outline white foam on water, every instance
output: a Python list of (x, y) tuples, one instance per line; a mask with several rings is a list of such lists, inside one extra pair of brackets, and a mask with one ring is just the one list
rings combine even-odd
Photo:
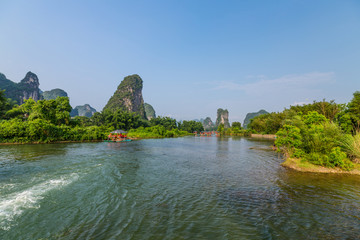
[(31, 187), (22, 191), (13, 193), (8, 195), (4, 197), (0, 196), (0, 229), (9, 230), (14, 224), (13, 222), (15, 218), (23, 213), (26, 209), (35, 208), (35, 209), (40, 207), (39, 201), (43, 199), (45, 194), (50, 191), (56, 189), (63, 187), (78, 179), (78, 174), (70, 174), (72, 175), (65, 176), (55, 179), (51, 179), (38, 184)]

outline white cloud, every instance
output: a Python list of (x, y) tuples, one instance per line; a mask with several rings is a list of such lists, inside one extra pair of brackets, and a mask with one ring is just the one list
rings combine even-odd
[(274, 79), (269, 79), (262, 75), (258, 76), (250, 76), (247, 78), (256, 79), (255, 81), (251, 83), (241, 84), (236, 82), (230, 81), (224, 81), (216, 82), (217, 87), (216, 85), (215, 89), (240, 90), (250, 95), (260, 95), (270, 93), (282, 94), (281, 93), (287, 94), (292, 92), (296, 92), (300, 90), (307, 90), (311, 91), (318, 87), (322, 88), (326, 84), (333, 83), (335, 80), (335, 72), (310, 72), (312, 73), (300, 74), (287, 75)]

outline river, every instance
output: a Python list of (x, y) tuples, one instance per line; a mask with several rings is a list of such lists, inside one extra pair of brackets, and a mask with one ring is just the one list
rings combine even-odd
[(0, 146), (0, 239), (185, 239), (358, 239), (360, 235), (360, 176), (301, 173), (285, 169), (279, 165), (283, 161), (278, 154), (270, 150), (271, 141), (241, 138), (186, 137), (171, 139), (154, 139), (120, 143), (85, 143)]

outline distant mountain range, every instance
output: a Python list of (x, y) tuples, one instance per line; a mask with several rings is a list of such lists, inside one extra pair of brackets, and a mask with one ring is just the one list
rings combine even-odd
[(147, 119), (150, 120), (153, 118), (156, 118), (156, 114), (154, 109), (150, 104), (146, 103), (144, 103), (144, 106)]
[(51, 89), (53, 90), (43, 92), (42, 95), (45, 100), (57, 99), (55, 98), (59, 97), (68, 97), (67, 91), (66, 93), (64, 90), (57, 88), (55, 89)]
[(25, 76), (23, 80), (22, 80), (18, 83), (16, 83), (6, 78), (5, 74), (0, 73), (0, 89), (4, 90), (5, 88), (5, 96), (14, 100), (19, 104), (22, 104), (26, 99), (30, 98), (30, 97), (36, 101), (42, 99), (42, 98), (39, 87), (39, 82), (38, 78), (35, 73), (29, 72), (25, 75)]
[(96, 111), (97, 110), (93, 108), (88, 104), (86, 104), (82, 106), (77, 106), (70, 112), (70, 116), (72, 117), (79, 116), (91, 117)]
[[(68, 94), (63, 90), (58, 88), (43, 92), (39, 87), (40, 83), (38, 78), (36, 74), (29, 71), (25, 76), (23, 80), (18, 83), (12, 81), (8, 79), (4, 74), (0, 73), (0, 90), (5, 90), (5, 97), (15, 100), (19, 105), (23, 103), (27, 99), (31, 98), (36, 101), (44, 99), (49, 100), (55, 99), (58, 97), (68, 97)], [(90, 117), (97, 111), (88, 104), (81, 106), (77, 106), (72, 112), (72, 116), (85, 116)]]

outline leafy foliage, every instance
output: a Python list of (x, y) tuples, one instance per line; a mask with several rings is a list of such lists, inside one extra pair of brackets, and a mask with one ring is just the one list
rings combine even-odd
[(302, 137), (300, 133), (301, 131), (298, 127), (290, 125), (284, 125), (276, 134), (277, 138), (275, 142), (276, 145), (281, 148), (281, 147), (285, 147), (287, 150), (287, 154), (288, 152), (290, 156), (293, 154), (296, 148), (300, 147), (302, 143)]
[(177, 137), (189, 135), (189, 132), (180, 130), (176, 128), (171, 130), (167, 130), (164, 126), (158, 125), (150, 127), (140, 127), (136, 129), (131, 129), (128, 134), (129, 137), (136, 138), (154, 138), (173, 137)]
[(256, 132), (266, 134), (275, 134), (283, 125), (285, 120), (288, 113), (289, 112), (282, 112), (280, 113), (275, 113), (263, 114), (253, 118), (248, 125), (247, 128)]
[(323, 115), (315, 111), (310, 111), (307, 115), (301, 116), (297, 115), (286, 121), (287, 123), (276, 133), (277, 137), (275, 144), (289, 157), (294, 157), (301, 158), (314, 164), (329, 167), (339, 167), (345, 170), (349, 170), (354, 167), (349, 161), (345, 152), (343, 152), (339, 146), (343, 137), (343, 133), (338, 125), (330, 121)]
[(13, 109), (7, 111), (5, 115), (9, 120), (4, 120), (0, 121), (0, 142), (43, 142), (66, 141), (100, 140), (106, 138), (107, 133), (110, 129), (103, 126), (102, 127), (94, 126), (85, 126), (79, 120), (71, 120), (69, 113), (71, 109), (68, 97), (59, 97), (54, 100), (40, 100), (36, 102), (31, 98), (25, 101), (25, 103), (19, 106), (16, 105)]
[(0, 119), (2, 119), (7, 111), (11, 109), (16, 103), (17, 102), (11, 99), (5, 97), (4, 90), (0, 90)]
[(179, 129), (191, 133), (195, 131), (199, 132), (204, 131), (204, 128), (201, 122), (193, 121), (194, 120), (190, 121), (184, 121), (181, 123), (179, 123)]
[(357, 132), (353, 137), (351, 134), (347, 134), (343, 136), (343, 137), (341, 140), (341, 145), (347, 154), (348, 154), (349, 158), (355, 160), (357, 163), (360, 159), (360, 132)]
[(218, 125), (217, 131), (220, 132), (221, 135), (224, 135), (225, 134), (225, 130), (224, 123), (223, 125), (222, 123)]
[(169, 117), (163, 117), (159, 116), (155, 118), (152, 118), (150, 121), (150, 125), (153, 126), (159, 125), (164, 126), (166, 130), (171, 130), (175, 128), (178, 128), (176, 120)]

